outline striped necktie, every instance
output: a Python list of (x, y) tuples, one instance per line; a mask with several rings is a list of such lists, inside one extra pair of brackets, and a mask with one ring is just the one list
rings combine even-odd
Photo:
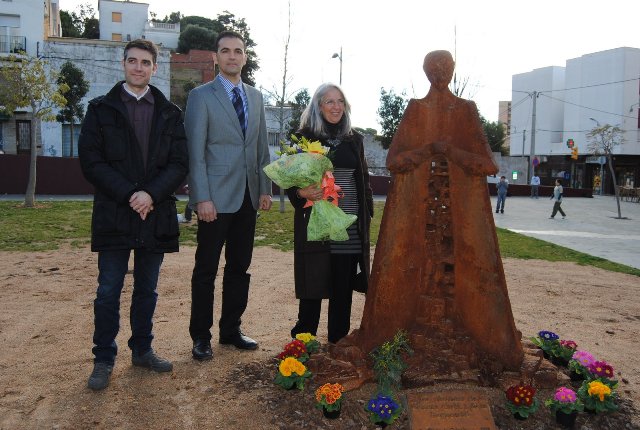
[(242, 98), (239, 89), (235, 86), (232, 91), (233, 91), (233, 104), (244, 136), (246, 132), (245, 116)]

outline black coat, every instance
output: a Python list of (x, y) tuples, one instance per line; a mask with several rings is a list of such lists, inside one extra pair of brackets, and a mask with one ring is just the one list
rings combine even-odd
[[(149, 144), (146, 170), (144, 165), (141, 151), (128, 115), (127, 109), (121, 99), (122, 81), (114, 86), (110, 92), (89, 102), (78, 143), (78, 149), (81, 167), (85, 178), (95, 187), (92, 222), (92, 251), (116, 250), (141, 248), (156, 252), (177, 252), (179, 232), (174, 192), (183, 181), (188, 172), (188, 155), (181, 111), (177, 106), (167, 100), (157, 88), (150, 86), (154, 99), (154, 111)], [(142, 189), (152, 197), (154, 208), (144, 221), (129, 205), (129, 199), (133, 193)]]
[[(307, 226), (312, 208), (302, 208), (307, 200), (298, 197), (296, 193), (298, 189), (294, 187), (287, 190), (288, 197), (295, 209), (294, 218), (294, 274), (296, 298), (301, 299), (310, 299), (329, 298), (331, 288), (330, 241), (307, 241)], [(360, 161), (355, 173), (359, 210), (357, 222), (360, 235), (362, 239), (362, 250), (359, 263), (361, 271), (352, 282), (355, 291), (367, 292), (370, 269), (370, 237), (369, 233), (370, 221), (374, 213), (372, 193), (370, 185), (368, 168), (364, 153), (363, 136), (354, 131), (353, 135), (343, 138), (341, 145), (348, 145), (357, 155)], [(320, 140), (325, 147), (329, 145), (322, 139), (318, 139), (308, 133), (302, 133), (307, 139)]]

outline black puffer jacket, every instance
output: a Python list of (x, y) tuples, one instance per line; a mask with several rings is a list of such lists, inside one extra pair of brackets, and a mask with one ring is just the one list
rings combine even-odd
[[(119, 82), (106, 95), (91, 100), (83, 123), (78, 145), (79, 157), (84, 176), (95, 187), (92, 223), (92, 251), (144, 248), (154, 252), (177, 252), (179, 232), (174, 192), (183, 181), (188, 172), (188, 158), (185, 133), (180, 109), (168, 100), (157, 88), (150, 86), (154, 99), (155, 106), (150, 138), (147, 165), (145, 170), (141, 151), (128, 117), (128, 112), (120, 97), (123, 82)], [(152, 197), (154, 208), (144, 221), (129, 205), (128, 200), (133, 193), (142, 189)]]
[[(331, 289), (330, 241), (307, 241), (307, 227), (312, 207), (302, 208), (307, 200), (298, 197), (295, 191), (299, 189), (295, 187), (287, 190), (288, 197), (295, 209), (294, 218), (294, 272), (296, 299), (314, 299), (329, 298)], [(360, 161), (355, 173), (359, 210), (357, 223), (359, 232), (362, 239), (362, 252), (359, 263), (361, 271), (352, 282), (355, 291), (367, 292), (370, 267), (370, 238), (369, 231), (371, 219), (374, 213), (372, 190), (370, 186), (368, 167), (364, 153), (363, 136), (354, 131), (352, 135), (343, 138), (342, 145), (348, 145), (356, 154)], [(298, 136), (303, 136), (312, 140), (319, 140), (323, 145), (328, 146), (325, 140), (316, 138), (308, 131), (303, 130)]]

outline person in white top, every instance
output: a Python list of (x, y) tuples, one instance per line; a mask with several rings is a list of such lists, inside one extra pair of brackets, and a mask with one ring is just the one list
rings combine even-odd
[(538, 175), (534, 173), (533, 177), (531, 179), (531, 184), (530, 182), (531, 188), (531, 198), (535, 198), (538, 199), (538, 194), (540, 182), (540, 179)]
[(563, 220), (566, 216), (565, 212), (561, 208), (563, 189), (560, 179), (556, 179), (555, 183), (556, 183), (553, 194), (550, 198), (554, 200), (554, 205), (550, 219), (553, 219), (558, 211), (561, 213)]

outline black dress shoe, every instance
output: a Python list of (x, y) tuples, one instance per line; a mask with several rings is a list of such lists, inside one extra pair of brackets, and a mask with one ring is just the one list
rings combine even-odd
[(196, 340), (193, 347), (192, 352), (193, 358), (200, 361), (212, 359), (212, 355), (213, 357), (210, 341), (206, 340)]
[(250, 338), (240, 332), (235, 335), (227, 337), (220, 337), (219, 342), (221, 344), (230, 344), (235, 346), (236, 348), (246, 350), (254, 350), (258, 348), (258, 343), (254, 340)]

